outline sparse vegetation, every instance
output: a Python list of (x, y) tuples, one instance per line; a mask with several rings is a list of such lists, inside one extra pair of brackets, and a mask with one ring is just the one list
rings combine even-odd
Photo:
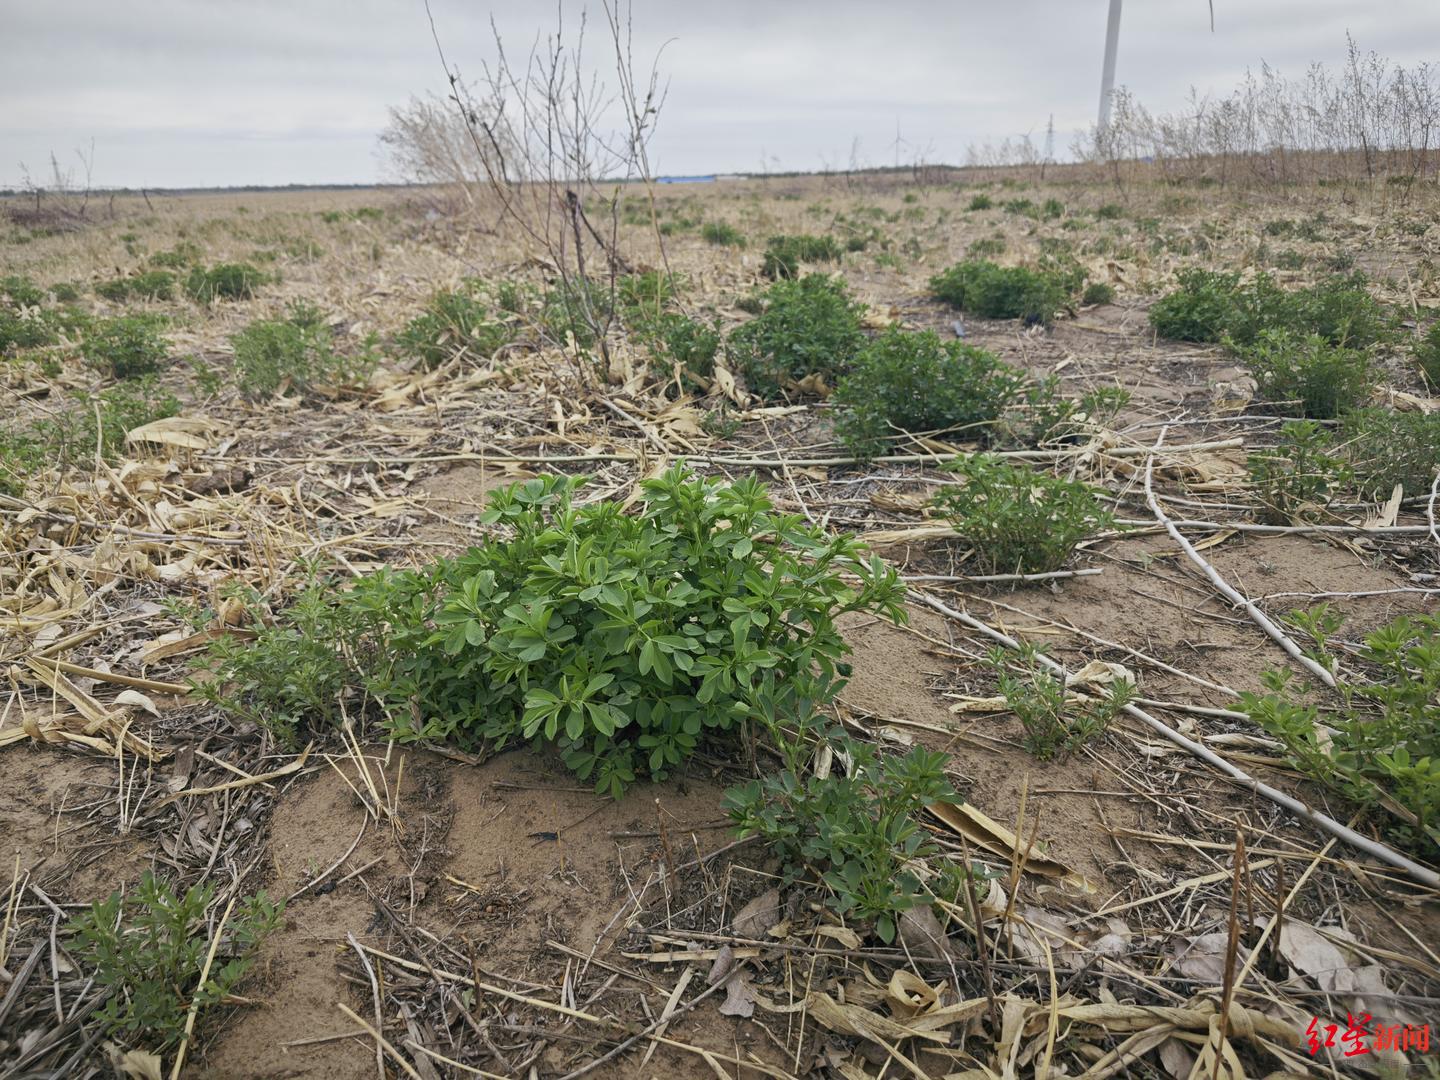
[(1083, 484), (1026, 468), (989, 455), (977, 454), (947, 466), (959, 482), (943, 487), (934, 495), (934, 508), (947, 519), (971, 555), (971, 564), (981, 573), (1041, 573), (1061, 569), (1082, 539), (1109, 525), (1113, 517), (1104, 509), (1094, 491)]
[[(241, 900), (224, 926), (207, 926), (207, 916), (215, 898), (215, 884), (207, 883), (179, 892), (147, 871), (131, 894), (113, 893), (72, 920), (67, 928), (73, 936), (68, 949), (93, 978), (96, 985), (108, 991), (97, 1015), (109, 1035), (121, 1037), (154, 1052), (165, 1052), (180, 1042), (192, 1004), (202, 1012), (220, 1003), (244, 979), (258, 946), (278, 924), (284, 904), (272, 903), (263, 891)], [(219, 955), (202, 982), (212, 936), (222, 939)]]
[(168, 345), (163, 332), (164, 320), (145, 315), (130, 315), (101, 320), (89, 327), (84, 336), (82, 352), (87, 363), (111, 378), (129, 379), (158, 372), (167, 358)]
[(434, 295), (423, 312), (409, 321), (397, 337), (396, 346), (401, 356), (413, 359), (422, 369), (431, 370), (458, 356), (466, 355), (479, 359), (490, 359), (498, 349), (514, 340), (514, 332), (509, 324), (492, 317), (489, 307), (481, 298), (479, 283), (469, 283), (459, 289), (439, 292)]
[[(1440, 689), (1440, 617), (1423, 615), (1402, 617), (1366, 635), (1356, 657), (1364, 669), (1354, 677), (1339, 675), (1344, 688), (1338, 707), (1298, 703), (1287, 672), (1271, 671), (1265, 677), (1267, 692), (1242, 694), (1240, 708), (1283, 744), (1293, 764), (1312, 779), (1383, 818), (1390, 834), (1403, 844), (1421, 851), (1440, 841), (1440, 722), (1436, 702)], [(1336, 612), (1325, 606), (1292, 614), (1292, 621), (1310, 635), (1319, 662), (1334, 667), (1325, 652), (1329, 639), (1343, 624)]]
[(850, 372), (840, 378), (833, 400), (839, 411), (835, 432), (854, 453), (868, 456), (883, 452), (887, 437), (894, 432), (958, 432), (963, 438), (989, 441), (990, 429), (1016, 400), (1024, 376), (986, 351), (959, 341), (942, 341), (933, 331), (911, 332), (893, 328), (868, 343), (857, 354)]
[(1334, 494), (1349, 483), (1351, 474), (1347, 463), (1332, 454), (1332, 440), (1327, 430), (1315, 421), (1298, 420), (1286, 423), (1280, 430), (1280, 444), (1269, 450), (1250, 454), (1248, 460), (1249, 483), (1261, 505), (1261, 520), (1271, 524), (1285, 524), (1312, 519), (1324, 510)]
[(1252, 345), (1243, 349), (1241, 355), (1256, 380), (1258, 396), (1266, 409), (1280, 414), (1318, 419), (1332, 419), (1367, 401), (1376, 382), (1374, 365), (1364, 350), (1332, 344), (1318, 333), (1301, 338), (1288, 330), (1267, 330), (1260, 333)]
[(1262, 334), (1281, 332), (1299, 336), (1319, 336), (1332, 345), (1360, 349), (1395, 339), (1395, 317), (1369, 293), (1361, 276), (1336, 277), (1289, 293), (1264, 272), (1248, 282), (1242, 282), (1239, 273), (1189, 269), (1178, 274), (1178, 288), (1152, 305), (1148, 320), (1160, 336), (1176, 340), (1223, 343), (1238, 349), (1253, 345)]
[(174, 274), (166, 270), (150, 270), (100, 283), (95, 286), (95, 292), (106, 299), (121, 302), (134, 298), (149, 300), (169, 300), (174, 292), (176, 281)]
[(1440, 388), (1440, 320), (1431, 325), (1427, 332), (1415, 343), (1413, 350), (1414, 359), (1432, 392)]
[(254, 320), (230, 339), (234, 353), (236, 385), (244, 396), (253, 399), (269, 397), (286, 387), (303, 393), (321, 385), (344, 386), (363, 382), (374, 365), (374, 356), (367, 350), (357, 357), (347, 357), (334, 348), (331, 333), (318, 309), (302, 304), (293, 304), (286, 318), (275, 320)]
[(706, 221), (701, 228), (701, 236), (706, 242), (716, 246), (742, 248), (746, 246), (746, 239), (743, 233), (736, 227), (726, 222), (718, 221)]
[[(921, 881), (908, 864), (938, 851), (918, 821), (926, 805), (955, 796), (944, 774), (946, 755), (915, 747), (903, 756), (884, 757), (875, 748), (821, 722), (812, 703), (791, 717), (762, 714), (761, 721), (781, 757), (782, 769), (731, 789), (726, 796), (727, 809), (741, 836), (759, 836), (781, 859), (787, 875), (793, 881), (816, 869), (830, 894), (829, 905), (841, 916), (874, 926), (875, 935), (888, 944), (896, 938), (899, 916), (923, 900)], [(845, 771), (822, 776), (807, 767), (817, 741), (831, 747)]]
[[(1026, 750), (1042, 761), (1062, 759), (1102, 734), (1120, 711), (1134, 696), (1133, 684), (1123, 679), (1114, 679), (1102, 697), (1082, 695), (1068, 689), (1060, 680), (1037, 661), (1038, 650), (1031, 646), (1016, 658), (1002, 651), (991, 653), (990, 663), (998, 676), (998, 689), (1008, 708), (1020, 722), (1023, 730), (1022, 742)], [(1020, 666), (1019, 675), (1011, 671), (1012, 659)]]
[(226, 263), (207, 268), (195, 267), (188, 274), (184, 283), (187, 294), (198, 303), (207, 304), (220, 300), (241, 300), (253, 298), (260, 287), (269, 281), (268, 276), (252, 265), (245, 263)]
[(931, 295), (958, 309), (984, 318), (1001, 319), (1020, 319), (1027, 324), (1049, 324), (1068, 299), (1066, 283), (1054, 274), (1021, 266), (1003, 267), (984, 259), (971, 259), (957, 264), (930, 279)]
[(780, 279), (792, 279), (798, 276), (802, 264), (839, 261), (845, 252), (834, 237), (799, 234), (770, 237), (764, 252), (761, 270), (762, 275), (773, 280)]
[(778, 400), (792, 393), (816, 392), (830, 385), (846, 370), (866, 339), (860, 325), (863, 306), (849, 297), (843, 284), (825, 276), (812, 274), (795, 281), (777, 282), (755, 298), (760, 309), (756, 317), (729, 333), (726, 346), (732, 364), (745, 378), (750, 390), (766, 400)]
[(1440, 413), (1400, 412), (1383, 408), (1366, 408), (1346, 412), (1342, 427), (1343, 448), (1355, 483), (1361, 494), (1368, 498), (1386, 499), (1398, 483), (1408, 495), (1419, 495), (1427, 491), (1440, 464)]

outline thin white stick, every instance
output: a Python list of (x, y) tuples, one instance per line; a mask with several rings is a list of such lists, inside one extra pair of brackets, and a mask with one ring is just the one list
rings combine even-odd
[[(1144, 479), (1144, 488), (1147, 501), (1158, 522), (1163, 526), (1194, 564), (1198, 566), (1217, 589), (1235, 604), (1244, 608), (1251, 618), (1296, 661), (1332, 689), (1336, 687), (1334, 676), (1326, 669), (1309, 657), (1266, 615), (1251, 601), (1228, 584), (1213, 567), (1190, 543), (1166, 515), (1154, 493), (1153, 486), (1153, 469), (1155, 457), (1147, 458)], [(1154, 449), (1158, 452), (1168, 431), (1168, 426), (1161, 430)]]
[[(1440, 888), (1440, 874), (1411, 860), (1390, 848), (1358, 833), (1337, 821), (1286, 794), (1259, 781), (1206, 747), (1186, 737), (1135, 705), (1127, 704), (1122, 708), (1126, 714), (1142, 722), (1170, 741), (1223, 772), (1237, 783), (1274, 802), (1321, 829), (1360, 850), (1404, 871), (1414, 880), (1431, 888)], [(955, 610), (923, 593), (911, 592), (910, 596), (941, 614), (1011, 649), (1022, 649), (1019, 642), (965, 613)], [(1067, 674), (1063, 666), (1041, 653), (1034, 658), (1063, 680)]]
[(1095, 576), (1103, 573), (1103, 568), (1083, 568), (1074, 570), (1065, 570), (1027, 574), (1020, 573), (979, 575), (902, 575), (902, 580), (906, 582), (930, 581), (943, 582), (978, 583), (1033, 582)]
[(1440, 471), (1438, 471), (1432, 484), (1426, 508), (1428, 529), (1431, 537), (1435, 542), (1440, 547), (1440, 532), (1437, 528), (1435, 509), (1437, 498), (1437, 493), (1440, 493)]

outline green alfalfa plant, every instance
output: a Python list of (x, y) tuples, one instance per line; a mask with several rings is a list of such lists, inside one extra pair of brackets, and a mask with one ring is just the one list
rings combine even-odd
[(1312, 519), (1323, 513), (1331, 498), (1350, 483), (1352, 474), (1349, 465), (1333, 453), (1333, 440), (1328, 430), (1314, 421), (1296, 420), (1281, 426), (1279, 445), (1264, 451), (1252, 452), (1247, 461), (1250, 488), (1258, 500), (1260, 521), (1271, 524), (1288, 524)]
[(468, 282), (457, 289), (439, 291), (433, 295), (422, 312), (411, 319), (396, 337), (396, 350), (402, 357), (413, 360), (422, 370), (433, 370), (455, 357), (464, 355), (487, 361), (501, 348), (513, 341), (516, 335), (510, 324), (493, 316), (477, 282)]
[(853, 453), (867, 457), (882, 453), (891, 434), (929, 432), (960, 433), (964, 438), (990, 442), (995, 424), (1018, 399), (1025, 376), (987, 351), (960, 341), (944, 341), (932, 331), (911, 332), (895, 327), (868, 342), (856, 355), (850, 371), (841, 377), (831, 400), (837, 411), (836, 434)]
[(937, 511), (947, 519), (981, 573), (1045, 573), (1061, 569), (1083, 539), (1113, 524), (1113, 515), (1105, 509), (1095, 491), (1083, 483), (1017, 465), (992, 455), (976, 454), (945, 466), (959, 481), (940, 488), (931, 500)]
[[(213, 882), (191, 886), (182, 893), (147, 871), (129, 894), (119, 892), (81, 912), (66, 927), (71, 936), (66, 951), (105, 994), (95, 1017), (107, 1034), (155, 1053), (165, 1053), (181, 1041), (191, 1009), (200, 1014), (224, 1000), (245, 976), (262, 941), (278, 926), (284, 903), (272, 902), (263, 891), (238, 901), (223, 924), (206, 925), (217, 892)], [(217, 956), (202, 979), (214, 940), (218, 941)]]
[[(1432, 615), (1404, 616), (1366, 635), (1352, 661), (1353, 676), (1339, 678), (1339, 703), (1322, 706), (1303, 702), (1290, 684), (1288, 671), (1266, 672), (1264, 693), (1242, 693), (1239, 707), (1282, 744), (1292, 764), (1301, 772), (1375, 816), (1396, 841), (1418, 852), (1431, 851), (1440, 840), (1440, 681), (1440, 619)], [(1343, 624), (1339, 616), (1326, 606), (1290, 615), (1291, 624), (1311, 635), (1323, 665), (1334, 670), (1333, 661), (1324, 655), (1328, 640)]]
[(1267, 330), (1260, 333), (1252, 344), (1238, 351), (1256, 381), (1257, 395), (1266, 410), (1282, 415), (1316, 419), (1334, 419), (1368, 399), (1377, 381), (1377, 370), (1367, 350), (1332, 343), (1318, 333), (1301, 337), (1290, 330)]
[(206, 268), (197, 266), (191, 269), (184, 282), (185, 292), (198, 303), (209, 304), (219, 300), (236, 300), (251, 299), (257, 294), (260, 287), (271, 280), (270, 276), (248, 263), (225, 263)]
[[(457, 561), (425, 645), (480, 677), (467, 680), (472, 704), (457, 714), (448, 709), (429, 713), (438, 724), (467, 726), (470, 733), (501, 747), (511, 739), (553, 744), (582, 778), (595, 778), (597, 790), (617, 793), (639, 775), (662, 776), (692, 755), (704, 733), (720, 738), (754, 717), (772, 683), (834, 678), (849, 651), (834, 624), (841, 612), (863, 609), (902, 619), (899, 578), (849, 537), (830, 537), (793, 515), (778, 515), (755, 479), (731, 484), (698, 479), (681, 465), (642, 485), (642, 513), (623, 516), (613, 501), (572, 508), (573, 481), (555, 478), (521, 484), (496, 495), (484, 520), (512, 531), (515, 539), (475, 549)], [(412, 707), (409, 694), (390, 720), (397, 736), (411, 735)]]
[[(998, 649), (990, 654), (989, 664), (996, 673), (999, 693), (1022, 726), (1022, 742), (1027, 750), (1042, 761), (1065, 757), (1102, 734), (1134, 695), (1134, 684), (1123, 678), (1113, 679), (1103, 696), (1081, 694), (1071, 690), (1038, 660), (1039, 649), (1029, 644), (1016, 655)], [(1012, 671), (1012, 662), (1018, 662), (1019, 672)]]
[(168, 357), (168, 343), (164, 334), (165, 319), (150, 315), (128, 315), (98, 321), (91, 325), (84, 334), (81, 351), (86, 362), (102, 374), (115, 379), (130, 379), (158, 372)]
[(842, 282), (814, 273), (797, 280), (779, 281), (754, 298), (757, 316), (731, 331), (726, 340), (726, 351), (733, 368), (745, 378), (749, 390), (766, 401), (783, 400), (787, 395), (809, 393), (816, 380), (829, 387), (845, 372), (866, 340), (861, 323), (864, 306), (850, 298)]
[[(928, 900), (914, 863), (939, 853), (920, 822), (924, 809), (932, 804), (957, 798), (945, 775), (946, 755), (916, 747), (903, 755), (887, 756), (825, 721), (819, 707), (833, 696), (828, 690), (806, 686), (799, 707), (761, 707), (760, 726), (780, 758), (781, 769), (726, 791), (725, 806), (741, 837), (758, 836), (781, 860), (786, 878), (792, 881), (813, 875), (830, 891), (829, 905), (839, 916), (871, 927), (886, 945), (895, 939), (902, 913)], [(832, 767), (818, 771), (808, 766), (822, 746)]]

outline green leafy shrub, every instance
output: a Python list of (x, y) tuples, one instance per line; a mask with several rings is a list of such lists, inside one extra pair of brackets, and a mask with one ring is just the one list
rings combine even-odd
[(1034, 202), (1030, 199), (1021, 197), (1005, 201), (1002, 208), (1008, 213), (1024, 216), (1032, 216), (1036, 210)]
[[(763, 717), (763, 722), (782, 758), (783, 770), (728, 790), (724, 801), (740, 836), (759, 836), (781, 858), (787, 878), (793, 881), (813, 870), (830, 890), (829, 905), (842, 917), (873, 924), (876, 935), (887, 944), (895, 939), (900, 915), (923, 900), (922, 884), (908, 864), (938, 852), (918, 821), (926, 806), (956, 797), (944, 775), (945, 755), (916, 747), (901, 757), (883, 757), (870, 745), (851, 739), (841, 729), (827, 729), (811, 706), (798, 723), (786, 717)], [(851, 765), (844, 773), (822, 776), (807, 768), (816, 740), (826, 744)]]
[(1299, 420), (1286, 423), (1280, 430), (1281, 442), (1276, 448), (1248, 455), (1249, 482), (1261, 505), (1260, 519), (1271, 524), (1283, 524), (1310, 519), (1325, 508), (1333, 494), (1350, 481), (1350, 470), (1347, 463), (1331, 454), (1332, 441), (1328, 431), (1315, 421)]
[[(74, 935), (69, 952), (92, 973), (96, 985), (109, 991), (97, 1015), (107, 1032), (157, 1053), (173, 1048), (183, 1036), (192, 1001), (202, 1011), (222, 1001), (244, 977), (261, 942), (279, 923), (284, 903), (272, 903), (263, 891), (236, 904), (226, 925), (207, 929), (207, 912), (214, 900), (215, 886), (210, 882), (179, 893), (147, 871), (129, 896), (117, 892), (73, 919), (66, 929)], [(221, 949), (203, 984), (200, 979), (210, 947), (210, 934), (221, 935)]]
[(698, 376), (707, 380), (714, 374), (715, 362), (724, 339), (716, 323), (697, 320), (678, 312), (665, 312), (651, 329), (653, 344), (669, 366), (681, 368), (682, 383), (688, 386), (692, 382), (686, 376)]
[(1110, 203), (1100, 205), (1096, 212), (1096, 217), (1100, 220), (1118, 220), (1124, 216), (1124, 208), (1120, 204)]
[(1003, 254), (1007, 246), (1006, 240), (1003, 236), (997, 235), (991, 237), (978, 239), (969, 245), (966, 252), (969, 259), (993, 256)]
[(758, 298), (762, 309), (755, 318), (731, 331), (727, 340), (726, 351), (737, 371), (744, 376), (750, 390), (766, 400), (778, 400), (811, 375), (831, 382), (845, 371), (866, 339), (860, 324), (864, 306), (850, 298), (842, 284), (822, 275), (808, 275), (800, 280), (775, 282)]
[(184, 287), (187, 293), (196, 302), (208, 304), (220, 299), (236, 300), (249, 299), (255, 296), (260, 286), (268, 282), (270, 278), (257, 268), (247, 263), (228, 263), (206, 268), (194, 267), (185, 279)]
[(1044, 219), (1049, 220), (1062, 217), (1065, 211), (1064, 204), (1059, 200), (1055, 198), (1047, 198), (1040, 208), (1040, 216)]
[(1160, 336), (1178, 340), (1220, 343), (1239, 349), (1251, 345), (1266, 331), (1287, 331), (1298, 336), (1319, 336), (1329, 343), (1358, 349), (1395, 339), (1396, 318), (1367, 291), (1361, 274), (1335, 278), (1289, 293), (1266, 274), (1258, 274), (1252, 281), (1242, 284), (1239, 274), (1190, 269), (1179, 272), (1177, 289), (1158, 300), (1149, 310), (1149, 322)]
[(1257, 392), (1267, 408), (1279, 414), (1321, 419), (1331, 419), (1367, 400), (1376, 382), (1376, 373), (1369, 355), (1360, 349), (1334, 345), (1318, 334), (1301, 337), (1288, 330), (1265, 330), (1240, 354), (1257, 382)]
[(411, 319), (397, 337), (396, 346), (400, 355), (413, 359), (423, 370), (431, 370), (462, 354), (488, 359), (500, 348), (515, 339), (508, 323), (491, 318), (488, 305), (478, 297), (476, 286), (472, 283), (458, 290), (437, 292), (431, 299), (422, 313)]
[[(552, 477), (517, 485), (494, 496), (486, 520), (513, 529), (513, 539), (476, 548), (454, 563), (427, 645), (407, 669), (412, 678), (426, 676), (442, 655), (462, 679), (435, 695), (422, 686), (418, 699), (431, 707), (424, 727), (416, 729), (406, 692), (390, 723), (401, 739), (460, 730), (498, 745), (520, 738), (558, 745), (565, 761), (583, 778), (596, 777), (597, 791), (617, 792), (638, 775), (662, 776), (691, 755), (705, 731), (721, 736), (768, 709), (793, 710), (797, 689), (813, 684), (829, 689), (847, 648), (833, 622), (842, 611), (873, 610), (901, 618), (899, 579), (875, 559), (866, 563), (856, 540), (827, 536), (795, 515), (775, 515), (760, 483), (753, 479), (729, 485), (694, 478), (682, 465), (643, 485), (643, 512), (624, 516), (612, 501), (572, 510), (568, 501), (577, 481)], [(458, 691), (470, 704), (450, 704)], [(846, 584), (844, 574), (857, 575), (859, 585)]]
[(212, 646), (207, 659), (217, 677), (195, 682), (194, 694), (264, 728), (288, 745), (295, 745), (302, 735), (323, 732), (341, 720), (341, 711), (356, 689), (356, 678), (339, 645), (358, 642), (363, 624), (349, 605), (334, 602), (333, 588), (315, 581), (301, 591), (280, 617), (266, 614), (256, 594), (241, 596), (252, 617), (250, 642), (221, 636)]
[(0, 306), (14, 308), (40, 306), (45, 298), (45, 291), (28, 278), (18, 275), (0, 276)]
[(987, 260), (970, 259), (954, 265), (930, 279), (930, 291), (934, 297), (962, 311), (986, 318), (1001, 319), (1021, 319), (1027, 324), (1049, 324), (1068, 298), (1065, 284), (1053, 274), (1024, 267), (1001, 267)]
[(1104, 509), (1094, 491), (1083, 484), (1015, 465), (994, 456), (977, 454), (947, 466), (962, 482), (941, 488), (932, 499), (936, 509), (948, 519), (961, 541), (970, 549), (974, 563), (982, 573), (1041, 573), (1061, 569), (1082, 539), (1113, 522), (1112, 515)]
[(133, 298), (150, 299), (171, 299), (176, 281), (174, 274), (166, 270), (150, 270), (127, 277), (118, 278), (97, 284), (94, 292), (109, 300), (120, 302)]
[(709, 221), (703, 224), (700, 233), (702, 239), (711, 244), (718, 246), (742, 248), (746, 246), (746, 239), (743, 233), (736, 227), (726, 222)]
[(157, 372), (167, 357), (168, 345), (163, 333), (164, 321), (148, 315), (131, 315), (100, 320), (86, 332), (81, 351), (88, 364), (112, 378), (128, 379)]
[(501, 747), (516, 739), (557, 747), (568, 766), (615, 795), (640, 776), (660, 777), (687, 760), (705, 735), (722, 738), (762, 715), (792, 715), (807, 701), (832, 699), (848, 648), (834, 624), (841, 612), (864, 609), (903, 619), (899, 578), (849, 537), (830, 537), (797, 516), (776, 514), (757, 479), (729, 485), (695, 478), (681, 465), (643, 484), (643, 511), (629, 516), (612, 500), (574, 508), (570, 498), (580, 478), (541, 477), (496, 492), (484, 520), (508, 534), (425, 571), (376, 573), (326, 610), (323, 593), (306, 601), (320, 606), (276, 622), (286, 630), (261, 656), (244, 658), (224, 645), (211, 683), (271, 724), (326, 719), (321, 703), (343, 701), (346, 657), (354, 657), (367, 699), (382, 702), (391, 736), (400, 740), (439, 739)]
[(1083, 697), (1070, 691), (1036, 659), (1038, 650), (1030, 646), (1018, 655), (1023, 673), (1014, 675), (1008, 664), (1009, 656), (1001, 650), (990, 655), (991, 666), (998, 674), (998, 688), (1009, 709), (1020, 722), (1023, 730), (1022, 742), (1028, 752), (1041, 760), (1062, 759), (1103, 733), (1115, 717), (1134, 696), (1134, 684), (1122, 679), (1115, 680), (1103, 698)]
[(243, 395), (251, 399), (269, 397), (287, 385), (302, 393), (320, 386), (348, 386), (363, 383), (376, 363), (369, 347), (356, 357), (346, 356), (335, 349), (330, 331), (318, 309), (306, 304), (293, 304), (286, 319), (252, 321), (230, 339), (233, 350), (236, 385)]
[(1414, 358), (1431, 389), (1440, 388), (1440, 320), (1429, 327), (1429, 331), (1415, 343), (1413, 350)]
[(1062, 442), (1090, 429), (1110, 424), (1131, 399), (1129, 392), (1119, 387), (1101, 387), (1086, 391), (1078, 399), (1066, 397), (1061, 391), (1061, 383), (1058, 376), (1051, 374), (1033, 384), (1027, 391), (1023, 406), (1012, 411), (1003, 424), (1000, 443), (1022, 447), (1036, 447)]
[(968, 211), (982, 211), (991, 209), (994, 204), (991, 196), (984, 193), (979, 193), (972, 196), (967, 206)]
[(56, 330), (46, 313), (32, 309), (21, 312), (0, 306), (0, 355), (9, 354), (53, 344), (58, 340)]
[(1173, 340), (1214, 343), (1220, 342), (1228, 332), (1239, 284), (1239, 274), (1192, 268), (1179, 271), (1178, 288), (1154, 303), (1148, 311), (1149, 322), (1159, 336)]
[(943, 341), (932, 331), (914, 332), (892, 329), (871, 341), (857, 353), (851, 371), (840, 378), (833, 400), (840, 411), (835, 433), (858, 455), (871, 456), (884, 450), (886, 438), (892, 431), (917, 432), (965, 429), (966, 436), (988, 440), (992, 426), (1017, 399), (1024, 376), (986, 351), (959, 341)]
[(1440, 460), (1440, 414), (1404, 413), (1384, 408), (1367, 408), (1346, 412), (1342, 424), (1344, 446), (1355, 484), (1362, 494), (1371, 498), (1387, 498), (1398, 483), (1407, 494), (1418, 495), (1428, 492)]
[(761, 271), (762, 275), (771, 279), (792, 279), (798, 276), (800, 264), (807, 263), (839, 261), (843, 255), (843, 249), (833, 237), (799, 234), (770, 237), (764, 252)]
[(1111, 304), (1114, 300), (1116, 294), (1113, 286), (1104, 282), (1091, 282), (1084, 289), (1081, 295), (1081, 304), (1086, 306)]
[[(1383, 812), (1396, 839), (1418, 850), (1431, 851), (1440, 840), (1440, 705), (1440, 616), (1405, 616), (1367, 635), (1357, 656), (1367, 674), (1357, 682), (1342, 681), (1340, 704), (1330, 709), (1295, 702), (1288, 691), (1288, 672), (1274, 671), (1265, 674), (1266, 694), (1242, 693), (1239, 707), (1281, 743), (1297, 768), (1318, 782), (1373, 812)], [(1323, 606), (1297, 619), (1315, 638), (1319, 661), (1333, 668), (1324, 655), (1326, 636), (1339, 628), (1340, 619)]]
[(151, 255), (148, 261), (153, 266), (175, 270), (188, 268), (199, 262), (203, 254), (201, 248), (192, 242), (183, 241), (176, 244), (172, 249)]

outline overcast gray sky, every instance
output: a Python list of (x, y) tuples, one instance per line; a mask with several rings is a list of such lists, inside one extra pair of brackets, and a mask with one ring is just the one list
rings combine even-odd
[[(94, 182), (99, 187), (362, 182), (386, 178), (376, 139), (390, 105), (443, 85), (422, 0), (0, 0), (0, 187), (19, 183), (22, 164), (43, 175), (52, 149), (66, 166), (94, 139)], [(669, 38), (661, 63), (672, 85), (653, 146), (659, 172), (756, 171), (764, 154), (772, 168), (810, 169), (847, 164), (856, 139), (864, 163), (893, 163), (898, 124), (903, 161), (925, 148), (928, 160), (962, 161), (968, 143), (1033, 133), (1038, 143), (1053, 112), (1059, 151), (1094, 118), (1108, 0), (893, 0), (883, 3), (848, 0), (634, 0), (635, 56), (647, 57)], [(1341, 62), (1347, 29), (1362, 46), (1405, 64), (1440, 58), (1440, 0), (1215, 0), (1215, 33), (1210, 32), (1207, 0), (1129, 0), (1122, 25), (1118, 81), (1154, 108), (1178, 105), (1192, 88), (1222, 94), (1262, 60), (1298, 76), (1311, 61)], [(511, 51), (519, 52), (554, 21), (554, 3), (431, 1), (451, 61), (474, 73), (493, 50), (487, 23), (492, 10)], [(591, 56), (600, 59), (598, 25)]]

